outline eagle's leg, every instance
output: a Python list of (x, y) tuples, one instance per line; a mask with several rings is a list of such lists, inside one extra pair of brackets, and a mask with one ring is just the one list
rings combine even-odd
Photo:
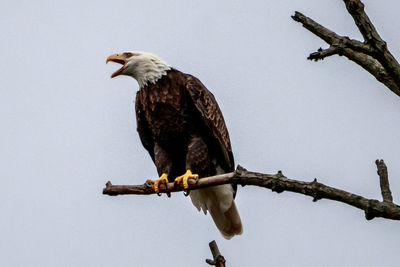
[(209, 162), (210, 164), (208, 153), (208, 148), (206, 144), (200, 136), (195, 135), (190, 138), (188, 146), (186, 157), (186, 173), (176, 178), (175, 181), (176, 184), (182, 184), (185, 191), (185, 196), (189, 195), (189, 188), (188, 179), (199, 179), (199, 177), (206, 177), (209, 173)]
[[(154, 148), (154, 159), (158, 174), (160, 175), (160, 178), (153, 181), (154, 180), (147, 180), (146, 183), (150, 184), (154, 184), (154, 189), (156, 193), (160, 196), (159, 189), (159, 184), (164, 182), (165, 186), (169, 181), (168, 180), (168, 175), (171, 169), (172, 163), (171, 159), (169, 155), (164, 148), (159, 145), (160, 144), (155, 143)], [(167, 196), (170, 197), (171, 193), (167, 191)]]
[(164, 173), (163, 172), (159, 179), (153, 180), (149, 180), (151, 179), (146, 180), (146, 183), (149, 184), (153, 184), (154, 186), (154, 190), (158, 195), (159, 193), (159, 184), (162, 183), (167, 184), (169, 182), (168, 179), (168, 174)]

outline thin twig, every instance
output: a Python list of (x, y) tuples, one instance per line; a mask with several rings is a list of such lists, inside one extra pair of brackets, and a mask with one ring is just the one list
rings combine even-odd
[[(197, 181), (189, 180), (190, 190), (194, 190), (207, 187), (231, 183), (244, 186), (249, 185), (262, 187), (270, 189), (275, 192), (280, 193), (286, 191), (302, 194), (312, 197), (314, 202), (320, 199), (328, 199), (344, 203), (360, 209), (364, 211), (366, 219), (370, 220), (376, 217), (380, 217), (388, 219), (400, 220), (400, 207), (390, 202), (384, 201), (382, 202), (374, 199), (370, 199), (322, 184), (315, 179), (311, 182), (305, 182), (287, 178), (280, 171), (276, 174), (266, 174), (248, 171), (239, 165), (235, 172), (214, 176), (202, 178)], [(103, 194), (111, 195), (130, 194), (155, 194), (153, 185), (137, 185), (133, 186), (123, 185), (112, 185), (109, 181), (103, 191)], [(162, 184), (159, 188), (161, 193), (183, 191), (183, 187), (175, 187), (173, 182), (166, 185)]]
[(383, 160), (382, 159), (380, 160), (376, 160), (377, 170), (378, 168), (377, 172), (380, 178), (380, 184), (381, 192), (383, 199), (384, 202), (388, 202), (392, 203), (393, 201), (392, 195), (389, 184), (388, 176), (387, 167)]
[(218, 246), (215, 241), (216, 240), (214, 240), (209, 243), (209, 246), (213, 256), (213, 260), (209, 259), (206, 259), (206, 262), (210, 265), (212, 265), (218, 267), (225, 267), (225, 259), (221, 254), (219, 250)]
[(336, 46), (331, 46), (327, 49), (325, 49), (319, 48), (317, 52), (311, 53), (307, 59), (316, 61), (321, 60), (322, 60), (326, 57), (333, 56), (331, 55), (338, 54), (339, 52), (339, 48)]

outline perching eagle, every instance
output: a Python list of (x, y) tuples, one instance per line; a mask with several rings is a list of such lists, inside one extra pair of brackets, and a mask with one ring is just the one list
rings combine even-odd
[[(159, 184), (175, 178), (176, 184), (183, 184), (184, 189), (188, 189), (187, 179), (200, 178), (234, 171), (234, 161), (229, 136), (223, 116), (213, 95), (198, 79), (191, 75), (183, 73), (173, 68), (156, 55), (144, 52), (126, 52), (121, 54), (113, 54), (107, 58), (107, 62), (111, 61), (124, 65), (112, 74), (111, 78), (121, 75), (131, 76), (136, 79), (140, 87), (136, 97), (136, 110), (137, 128), (142, 144), (149, 153), (157, 168), (160, 178), (154, 181), (148, 179), (148, 182), (153, 183), (157, 193)], [(242, 233), (242, 226), (240, 217), (234, 201), (236, 187), (229, 185), (220, 185), (212, 187), (191, 191), (190, 196), (193, 204), (200, 212), (201, 208), (205, 214), (209, 211), (217, 227), (224, 237), (229, 239)]]

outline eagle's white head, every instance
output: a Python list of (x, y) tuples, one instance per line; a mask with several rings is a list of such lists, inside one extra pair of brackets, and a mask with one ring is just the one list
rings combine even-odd
[(118, 63), (124, 65), (112, 74), (111, 79), (119, 75), (125, 75), (130, 76), (136, 79), (138, 83), (140, 88), (145, 86), (150, 83), (154, 83), (164, 75), (168, 72), (166, 71), (172, 69), (167, 63), (157, 56), (153, 54), (146, 52), (125, 52), (121, 54), (113, 54), (107, 58), (106, 63), (110, 61)]

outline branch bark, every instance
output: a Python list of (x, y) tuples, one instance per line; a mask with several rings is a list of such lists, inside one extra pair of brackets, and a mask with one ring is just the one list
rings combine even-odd
[(292, 18), (303, 25), (308, 30), (322, 39), (331, 46), (327, 49), (319, 49), (316, 53), (311, 53), (308, 59), (317, 61), (336, 54), (340, 56), (344, 56), (362, 67), (397, 95), (400, 96), (400, 65), (388, 49), (385, 41), (380, 36), (364, 10), (364, 4), (359, 0), (343, 0), (348, 10), (364, 39), (364, 43), (345, 36), (341, 36), (323, 26), (301, 13), (296, 11)]
[(216, 240), (214, 240), (209, 243), (209, 246), (213, 256), (213, 260), (209, 259), (206, 259), (206, 262), (210, 265), (212, 265), (218, 267), (225, 267), (225, 259), (221, 254), (219, 250), (218, 246), (215, 241)]
[(383, 199), (383, 201), (392, 203), (393, 201), (392, 195), (390, 189), (388, 177), (387, 167), (383, 160), (376, 160), (376, 164), (378, 169), (377, 172), (380, 178), (380, 184), (381, 192)]
[[(284, 176), (280, 170), (277, 174), (266, 174), (248, 171), (239, 165), (234, 172), (208, 177), (202, 178), (197, 181), (193, 180), (189, 180), (189, 186), (190, 190), (194, 190), (206, 187), (232, 183), (244, 186), (249, 185), (257, 186), (266, 188), (278, 193), (281, 193), (285, 191), (297, 193), (312, 197), (314, 202), (321, 199), (328, 199), (344, 203), (364, 211), (366, 219), (370, 220), (376, 217), (380, 217), (388, 219), (400, 220), (400, 206), (392, 203), (388, 180), (386, 182), (384, 176), (384, 170), (382, 166), (377, 164), (380, 175), (381, 183), (381, 189), (384, 201), (379, 201), (375, 199), (370, 199), (322, 184), (315, 179), (311, 182), (307, 182), (290, 179)], [(119, 195), (132, 194), (147, 195), (156, 193), (152, 185), (113, 185), (109, 181), (103, 190), (103, 194), (114, 196)], [(183, 188), (175, 186), (173, 183), (159, 185), (160, 193), (183, 191)], [(387, 197), (389, 191), (390, 197)]]

